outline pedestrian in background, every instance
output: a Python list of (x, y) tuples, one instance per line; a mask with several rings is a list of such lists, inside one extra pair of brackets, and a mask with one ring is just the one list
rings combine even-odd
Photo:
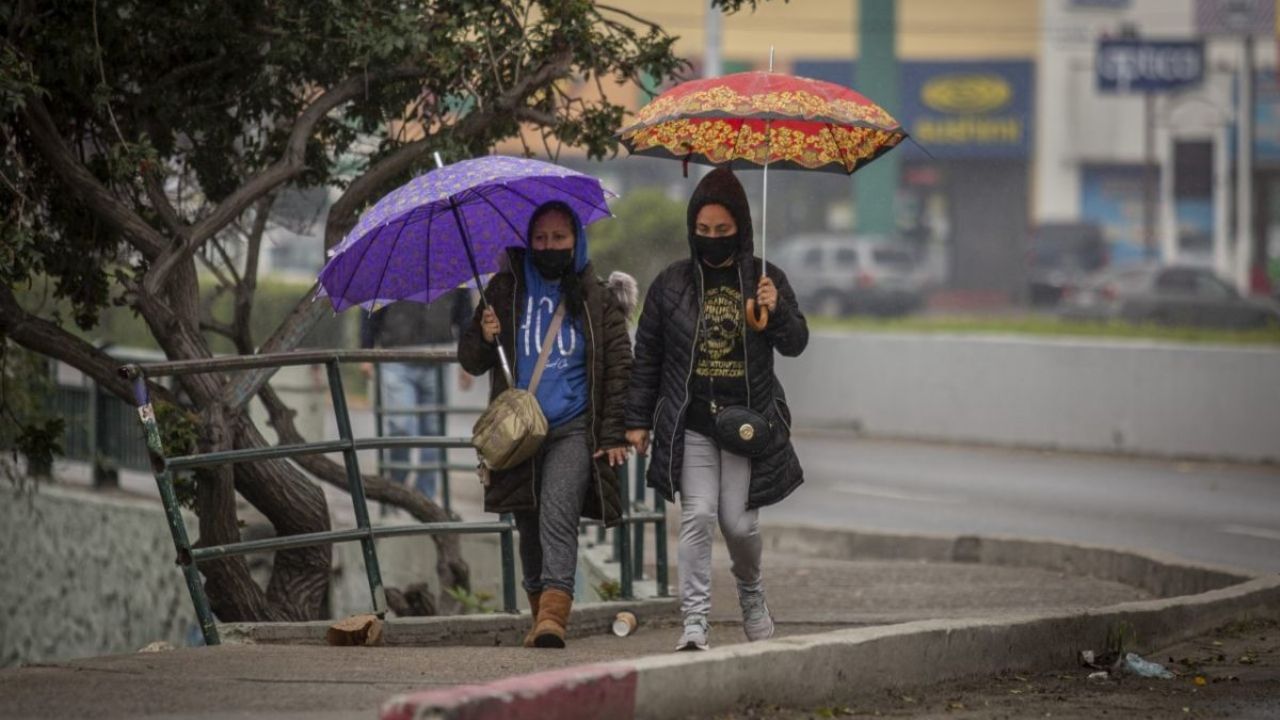
[[(715, 169), (698, 184), (688, 205), (687, 222), (691, 257), (669, 265), (649, 286), (639, 324), (626, 413), (627, 439), (642, 454), (652, 448), (646, 482), (671, 502), (679, 492), (681, 507), (678, 563), (683, 629), (677, 650), (704, 650), (709, 647), (707, 618), (710, 608), (712, 542), (717, 520), (728, 547), (747, 636), (752, 642), (772, 637), (774, 626), (764, 595), (757, 509), (782, 500), (803, 482), (802, 469), (790, 441), (790, 413), (773, 368), (775, 350), (788, 357), (800, 354), (808, 343), (808, 327), (784, 273), (771, 264), (763, 278), (760, 259), (754, 256), (750, 210), (744, 190), (730, 169)], [(764, 420), (761, 426), (740, 426), (743, 440), (758, 444), (751, 458), (725, 448), (730, 441), (717, 427), (717, 420), (732, 412)], [(759, 332), (747, 325), (744, 304), (750, 298), (769, 311), (767, 324)]]
[[(396, 302), (362, 317), (360, 347), (405, 349), (455, 343), (471, 319), (471, 305), (468, 290), (458, 289), (430, 304)], [(361, 365), (367, 378), (378, 377), (378, 403), (384, 414), (385, 434), (389, 436), (438, 436), (444, 434), (443, 413), (398, 413), (397, 409), (444, 405), (446, 401), (443, 379), (447, 366), (441, 363), (427, 362), (389, 362), (380, 364), (375, 374), (372, 362)], [(416, 470), (413, 486), (427, 497), (438, 500), (440, 469)], [(445, 453), (439, 448), (418, 448), (418, 465), (439, 467)], [(411, 456), (409, 447), (386, 450), (388, 460), (398, 466), (409, 465)], [(389, 472), (391, 480), (399, 484), (408, 484), (410, 471), (397, 467)], [(464, 389), (470, 378), (459, 370), (459, 387)]]
[(501, 342), (519, 388), (529, 389), (545, 342), (550, 344), (534, 393), (550, 431), (535, 457), (509, 470), (490, 470), (485, 491), (485, 511), (513, 513), (517, 525), (524, 586), (535, 621), (524, 642), (525, 647), (563, 648), (574, 595), (580, 518), (585, 516), (615, 525), (622, 515), (622, 501), (615, 469), (625, 462), (628, 451), (622, 419), (631, 363), (631, 346), (626, 322), (634, 306), (634, 279), (616, 272), (607, 284), (596, 277), (588, 258), (586, 235), (579, 218), (567, 204), (552, 201), (539, 207), (529, 221), (528, 248), (508, 249), (509, 268), (495, 274), (483, 291), (487, 304), (479, 305), (458, 346), (459, 361), (471, 374), (490, 373), (490, 401), (509, 387), (499, 364), (496, 342)]

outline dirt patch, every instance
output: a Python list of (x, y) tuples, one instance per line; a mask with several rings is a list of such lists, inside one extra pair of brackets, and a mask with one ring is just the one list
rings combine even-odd
[(943, 718), (950, 720), (993, 720), (1009, 718), (1046, 718), (1093, 720), (1097, 718), (1235, 718), (1247, 719), (1280, 718), (1280, 622), (1269, 619), (1229, 625), (1206, 635), (1145, 656), (1149, 660), (1161, 663), (1176, 676), (1166, 681), (1125, 674), (1111, 675), (1104, 679), (1090, 679), (1091, 668), (1071, 667), (1038, 674), (1005, 674), (917, 688), (887, 690), (852, 696), (841, 702), (808, 708), (746, 707), (726, 715), (713, 716), (718, 720), (796, 720), (812, 718), (873, 718), (878, 717)]

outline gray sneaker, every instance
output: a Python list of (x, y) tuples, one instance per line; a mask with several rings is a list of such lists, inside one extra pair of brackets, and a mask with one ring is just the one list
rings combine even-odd
[(676, 651), (701, 651), (709, 649), (708, 635), (709, 629), (705, 616), (700, 614), (692, 614), (684, 618), (683, 633), (677, 646)]
[(739, 599), (743, 614), (743, 629), (749, 641), (757, 641), (766, 640), (772, 637), (774, 633), (774, 623), (768, 608), (763, 590), (751, 591), (744, 591), (739, 588)]

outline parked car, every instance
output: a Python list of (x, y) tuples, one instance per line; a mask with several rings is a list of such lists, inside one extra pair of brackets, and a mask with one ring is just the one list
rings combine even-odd
[(773, 258), (786, 272), (805, 312), (834, 317), (855, 313), (886, 315), (904, 314), (922, 306), (928, 279), (910, 245), (872, 236), (804, 235), (782, 245)]
[(1029, 240), (1027, 260), (1028, 264), (1029, 298), (1033, 306), (1050, 306), (1058, 304), (1065, 293), (1075, 289), (1090, 275), (1105, 267), (1109, 261), (1107, 244), (1100, 227), (1092, 223), (1062, 222), (1040, 224), (1033, 230)]
[(1121, 319), (1133, 322), (1234, 329), (1257, 328), (1280, 324), (1280, 304), (1270, 299), (1242, 297), (1234, 288), (1215, 275), (1209, 268), (1192, 265), (1169, 265), (1149, 264), (1110, 269), (1097, 274), (1078, 289), (1069, 293), (1060, 311), (1064, 317), (1080, 319)]

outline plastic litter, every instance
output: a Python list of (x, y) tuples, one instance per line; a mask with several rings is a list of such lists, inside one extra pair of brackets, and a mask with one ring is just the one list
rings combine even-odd
[(1166, 679), (1172, 679), (1176, 676), (1160, 664), (1146, 660), (1134, 653), (1127, 653), (1124, 657), (1124, 668), (1130, 673), (1143, 677)]

